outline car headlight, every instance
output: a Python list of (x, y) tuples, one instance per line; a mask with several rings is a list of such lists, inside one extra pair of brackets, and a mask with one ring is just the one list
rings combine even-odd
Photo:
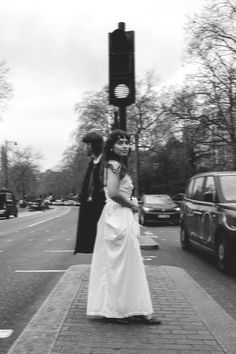
[(148, 212), (152, 210), (151, 208), (147, 207), (143, 207), (143, 211), (146, 212)]
[(180, 207), (176, 207), (175, 209), (176, 211), (180, 211)]

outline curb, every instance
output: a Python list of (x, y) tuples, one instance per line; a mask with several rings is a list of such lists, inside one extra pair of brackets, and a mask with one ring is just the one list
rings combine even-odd
[(140, 248), (143, 250), (148, 250), (159, 249), (159, 245), (155, 239), (153, 237), (149, 236), (141, 236), (139, 241), (140, 243)]

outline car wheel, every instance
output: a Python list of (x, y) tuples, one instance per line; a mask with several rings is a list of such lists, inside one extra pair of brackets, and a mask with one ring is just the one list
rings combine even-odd
[(145, 226), (145, 218), (144, 214), (141, 214), (140, 217), (140, 224), (144, 226)]
[(230, 265), (230, 247), (228, 241), (224, 238), (220, 238), (217, 244), (217, 248), (216, 253), (217, 251), (217, 264), (220, 271), (225, 272), (229, 269)]
[(181, 246), (183, 250), (190, 250), (190, 245), (189, 238), (187, 234), (186, 230), (184, 226), (181, 226), (180, 233), (180, 240)]

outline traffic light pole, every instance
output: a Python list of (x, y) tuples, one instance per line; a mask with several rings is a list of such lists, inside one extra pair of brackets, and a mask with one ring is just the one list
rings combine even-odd
[[(125, 31), (125, 22), (118, 22), (118, 28), (109, 34), (109, 104), (118, 107), (119, 116), (119, 120), (118, 124), (120, 129), (126, 131), (126, 123), (127, 119), (126, 114), (126, 107), (134, 103), (135, 103), (135, 86), (134, 47), (134, 31)], [(116, 126), (116, 120), (112, 126)]]
[(124, 131), (126, 131), (126, 107), (124, 106), (120, 106), (119, 109), (119, 121), (120, 129)]

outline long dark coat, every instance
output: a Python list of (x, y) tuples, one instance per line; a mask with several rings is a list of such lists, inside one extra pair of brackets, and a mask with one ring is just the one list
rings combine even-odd
[[(85, 177), (82, 189), (80, 201), (80, 206), (76, 237), (76, 242), (75, 247), (74, 254), (79, 253), (92, 253), (94, 247), (96, 235), (97, 227), (97, 223), (100, 217), (103, 208), (105, 204), (105, 193), (103, 187), (103, 173), (104, 161), (102, 157), (98, 163), (94, 165), (92, 160), (90, 161)], [(90, 176), (93, 172), (93, 185), (92, 200), (88, 202), (88, 191)]]

